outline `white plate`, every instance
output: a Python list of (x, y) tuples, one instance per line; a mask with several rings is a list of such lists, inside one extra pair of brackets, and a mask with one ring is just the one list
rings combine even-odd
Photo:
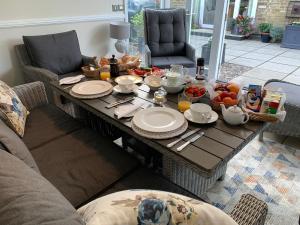
[(179, 112), (175, 110), (170, 108), (160, 107), (155, 107), (153, 108), (148, 108), (140, 111), (136, 113), (133, 119), (134, 124), (141, 129), (145, 131), (152, 132), (167, 132), (175, 130), (179, 128), (184, 124), (185, 120), (184, 116)]
[(167, 139), (179, 136), (180, 135), (186, 131), (188, 127), (188, 123), (184, 118), (184, 124), (179, 128), (170, 132), (151, 132), (145, 131), (136, 126), (132, 120), (131, 126), (134, 131), (138, 134), (144, 137), (152, 139)]
[(194, 123), (203, 124), (207, 124), (212, 123), (216, 121), (217, 121), (219, 116), (218, 115), (215, 111), (212, 111), (211, 116), (211, 118), (207, 120), (195, 120), (192, 116), (190, 109), (188, 111), (187, 109), (184, 113), (185, 118), (190, 121)]
[(133, 87), (133, 89), (132, 90), (124, 91), (120, 89), (119, 85), (116, 85), (113, 89), (115, 92), (120, 93), (127, 94), (137, 91), (139, 87), (138, 86), (134, 84)]
[(122, 75), (124, 76), (120, 76), (115, 79), (116, 84), (117, 83), (121, 80), (123, 79), (127, 79), (131, 80), (136, 84), (141, 83), (143, 81), (142, 77), (141, 77), (134, 75)]
[(100, 94), (94, 95), (79, 95), (75, 93), (71, 90), (70, 89), (70, 93), (69, 91), (70, 95), (76, 98), (81, 99), (93, 99), (102, 97), (107, 95), (111, 93), (113, 89), (112, 88), (106, 92)]
[(83, 95), (96, 95), (104, 93), (108, 91), (112, 88), (112, 85), (109, 83), (105, 81), (95, 80), (91, 80), (93, 81), (87, 81), (77, 84), (72, 88), (72, 92), (76, 94)]
[(67, 77), (59, 80), (59, 84), (62, 85), (74, 84), (80, 82), (82, 78), (86, 77), (83, 75), (79, 75), (77, 76), (71, 77)]

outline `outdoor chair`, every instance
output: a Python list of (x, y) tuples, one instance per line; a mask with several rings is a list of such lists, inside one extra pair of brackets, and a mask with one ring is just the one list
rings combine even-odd
[(144, 22), (145, 42), (146, 64), (149, 66), (157, 66), (163, 68), (169, 68), (173, 64), (179, 64), (185, 66), (183, 67), (192, 68), (196, 66), (196, 62), (195, 49), (191, 45), (187, 43), (186, 11), (183, 9), (162, 9), (158, 10), (152, 9), (145, 9), (144, 14)]

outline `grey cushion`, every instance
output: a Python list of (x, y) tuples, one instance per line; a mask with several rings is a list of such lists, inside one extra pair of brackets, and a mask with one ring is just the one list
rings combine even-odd
[(173, 64), (179, 64), (185, 66), (183, 67), (191, 68), (195, 67), (195, 62), (190, 59), (184, 56), (170, 56), (166, 57), (152, 57), (151, 62), (153, 66), (157, 66), (163, 68), (168, 68)]
[(0, 216), (0, 225), (22, 225), (20, 224), (32, 225), (83, 225), (84, 223), (76, 212), (75, 208), (44, 178), (15, 157), (4, 151), (0, 151)]
[(27, 147), (17, 134), (12, 130), (1, 120), (0, 121), (0, 142), (5, 146), (5, 150), (12, 154), (18, 158), (23, 161), (30, 167), (39, 173), (39, 169)]
[(76, 32), (74, 31), (70, 31), (68, 32), (37, 36), (23, 36), (23, 40), (27, 50), (29, 56), (33, 65), (34, 66), (42, 68), (47, 69), (59, 75), (68, 73), (79, 70), (82, 65), (83, 61)]
[(184, 9), (173, 9), (161, 10), (145, 9), (145, 26), (146, 42), (148, 45), (151, 52), (152, 57), (165, 56), (182, 56), (186, 55), (186, 48), (185, 44), (186, 40), (185, 11)]

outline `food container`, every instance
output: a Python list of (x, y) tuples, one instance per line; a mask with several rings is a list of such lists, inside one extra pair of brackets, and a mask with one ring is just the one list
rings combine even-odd
[[(200, 84), (190, 84), (188, 85), (187, 85), (183, 93), (185, 96), (189, 97), (192, 103), (198, 102), (202, 97), (204, 97), (207, 92), (206, 87)], [(189, 90), (191, 90), (190, 93), (189, 92), (188, 94)]]
[(146, 85), (148, 85), (150, 89), (150, 90), (155, 91), (157, 91), (161, 86), (162, 78), (157, 76), (151, 75), (152, 76), (147, 76), (144, 80)]
[(178, 81), (175, 86), (172, 86), (168, 85), (167, 80), (168, 79), (164, 78), (161, 83), (163, 88), (167, 91), (167, 93), (171, 94), (175, 94), (181, 92), (185, 86), (184, 82), (182, 81)]
[(91, 65), (87, 65), (89, 66), (84, 66), (81, 68), (83, 72), (84, 75), (89, 78), (99, 78), (100, 76), (100, 69), (101, 71), (100, 67), (95, 66)]

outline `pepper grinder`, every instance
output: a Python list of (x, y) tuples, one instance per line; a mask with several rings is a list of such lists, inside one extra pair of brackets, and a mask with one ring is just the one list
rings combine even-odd
[(115, 59), (115, 55), (112, 55), (112, 58), (110, 60), (110, 73), (112, 77), (116, 77), (119, 76), (119, 71), (118, 62), (116, 58)]

